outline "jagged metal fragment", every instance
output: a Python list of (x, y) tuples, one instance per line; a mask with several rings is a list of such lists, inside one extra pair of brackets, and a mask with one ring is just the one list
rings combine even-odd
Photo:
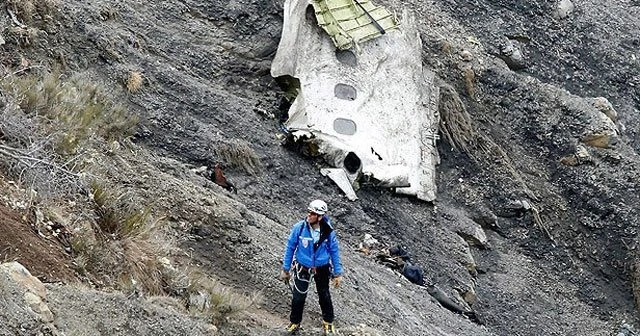
[(344, 169), (338, 168), (325, 168), (321, 169), (322, 176), (327, 176), (333, 180), (345, 194), (350, 201), (354, 201), (358, 199), (358, 198), (354, 190), (347, 174)]
[(329, 35), (337, 48), (342, 50), (350, 48), (362, 42), (370, 40), (380, 36), (392, 29), (396, 29), (398, 25), (395, 18), (389, 11), (382, 7), (375, 6), (371, 1), (365, 0), (316, 0), (311, 2), (314, 8), (318, 23)]

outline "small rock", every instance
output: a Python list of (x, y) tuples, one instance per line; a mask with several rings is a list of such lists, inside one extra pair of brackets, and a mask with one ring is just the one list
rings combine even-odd
[(564, 19), (568, 17), (573, 11), (574, 7), (573, 3), (569, 0), (562, 0), (558, 1), (556, 9), (554, 13), (554, 16), (559, 19)]
[(380, 244), (379, 241), (374, 238), (373, 237), (373, 236), (369, 234), (365, 234), (363, 242), (363, 244), (365, 247), (370, 249), (376, 247)]
[(581, 164), (590, 163), (594, 162), (585, 146), (578, 145), (574, 154), (567, 156), (560, 159), (560, 163), (565, 165), (572, 166), (576, 166)]
[(190, 233), (197, 236), (202, 237), (207, 237), (211, 236), (213, 232), (210, 228), (203, 226), (194, 226), (190, 229)]
[(477, 301), (477, 295), (473, 289), (474, 288), (470, 288), (468, 291), (461, 293), (462, 295), (462, 297), (467, 304), (472, 305)]
[(35, 277), (31, 275), (31, 274), (24, 266), (17, 262), (11, 262), (0, 265), (0, 271), (6, 272), (17, 283), (23, 286), (30, 292), (38, 296), (43, 299), (46, 299), (46, 289), (44, 285)]
[(221, 47), (226, 50), (230, 50), (234, 48), (234, 44), (232, 42), (226, 41), (221, 43)]
[(580, 145), (578, 146), (577, 146), (575, 155), (581, 163), (586, 162), (591, 160), (590, 154), (586, 148), (585, 146)]
[(500, 214), (501, 217), (521, 217), (525, 215), (531, 208), (530, 203), (524, 200), (511, 200), (505, 205)]
[(44, 322), (48, 323), (54, 321), (53, 315), (46, 303), (43, 302), (41, 298), (37, 295), (31, 292), (25, 292), (24, 297), (25, 301), (29, 307), (32, 311), (39, 315), (40, 319)]
[(486, 228), (495, 230), (498, 226), (498, 218), (494, 213), (487, 209), (481, 209), (475, 214), (471, 217), (473, 221), (480, 225), (482, 228)]
[(500, 47), (500, 58), (504, 60), (508, 67), (513, 70), (519, 70), (525, 68), (526, 64), (522, 52), (514, 41), (508, 40)]
[(617, 120), (617, 113), (614, 108), (613, 106), (606, 98), (602, 97), (596, 97), (598, 98), (594, 98), (594, 106), (608, 117), (614, 122), (618, 121)]
[(616, 145), (618, 141), (618, 137), (613, 134), (607, 133), (597, 133), (593, 134), (588, 134), (583, 137), (580, 141), (589, 146), (599, 148), (609, 148)]
[(473, 58), (473, 56), (471, 52), (467, 50), (463, 50), (460, 54), (461, 59), (466, 62), (470, 62)]
[(570, 154), (572, 155), (565, 156), (561, 158), (559, 162), (564, 165), (569, 166), (578, 166), (579, 164), (578, 160), (575, 154)]

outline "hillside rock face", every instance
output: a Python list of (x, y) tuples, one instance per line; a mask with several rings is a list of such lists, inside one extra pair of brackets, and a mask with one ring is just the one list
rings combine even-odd
[[(326, 200), (341, 242), (345, 272), (344, 288), (333, 292), (338, 330), (347, 335), (594, 335), (631, 334), (638, 321), (631, 284), (639, 224), (640, 138), (640, 7), (637, 1), (477, 0), (379, 1), (394, 13), (409, 10), (415, 14), (422, 44), (422, 66), (436, 74), (442, 92), (452, 98), (451, 113), (462, 118), (462, 143), (439, 142), (440, 164), (436, 178), (438, 201), (427, 203), (363, 185), (357, 202), (348, 201), (332, 182), (318, 173), (317, 162), (281, 146), (277, 137), (283, 92), (269, 73), (282, 27), (282, 1), (132, 1), (94, 2), (63, 0), (54, 25), (29, 45), (4, 31), (3, 66), (53, 63), (52, 56), (64, 61), (64, 70), (111, 86), (113, 97), (143, 118), (134, 140), (145, 170), (138, 181), (145, 198), (158, 200), (185, 254), (225, 283), (241, 290), (261, 290), (264, 300), (249, 318), (231, 318), (218, 332), (224, 335), (275, 335), (287, 322), (290, 291), (276, 278), (289, 227), (303, 217), (308, 201), (318, 198)], [(480, 325), (444, 308), (425, 291), (357, 250), (366, 234), (391, 246), (401, 244), (425, 273), (428, 282), (437, 284), (449, 298), (476, 311)], [(52, 289), (47, 304), (54, 317), (73, 325), (73, 312), (88, 313), (79, 296), (68, 289)], [(220, 162), (238, 194), (229, 193), (189, 170), (195, 167)], [(228, 147), (251, 148), (261, 160), (255, 171), (221, 154)], [(312, 292), (304, 316), (308, 334), (318, 331), (320, 312)], [(122, 83), (130, 71), (143, 72), (146, 83), (138, 94), (127, 93)], [(2, 277), (5, 302), (25, 307), (23, 292)], [(136, 332), (141, 332), (147, 313), (131, 301)], [(85, 328), (87, 334), (110, 334), (96, 317)], [(177, 322), (166, 327), (164, 334), (193, 334)], [(39, 323), (36, 312), (21, 315), (28, 325)], [(0, 20), (7, 27), (15, 25), (5, 14)], [(62, 305), (72, 310), (61, 314)]]
[(40, 332), (42, 333), (57, 334), (57, 330), (52, 323), (54, 320), (53, 315), (46, 303), (46, 290), (44, 285), (36, 278), (31, 275), (23, 266), (16, 262), (11, 262), (0, 265), (0, 289), (4, 298), (1, 312), (4, 322), (0, 330), (3, 335), (34, 335)]
[(134, 333), (140, 335), (155, 335), (159, 333), (177, 335), (210, 335), (216, 332), (215, 327), (198, 320), (186, 317), (179, 304), (166, 298), (145, 299), (137, 298), (127, 298), (122, 294), (110, 294), (73, 286), (53, 285), (44, 285), (23, 266), (16, 262), (0, 264), (0, 291), (3, 299), (0, 303), (0, 314), (3, 322), (0, 328), (0, 335), (47, 335), (52, 336), (77, 334), (82, 335), (130, 335)]

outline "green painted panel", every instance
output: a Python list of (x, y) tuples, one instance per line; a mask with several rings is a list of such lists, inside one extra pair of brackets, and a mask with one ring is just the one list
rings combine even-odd
[(365, 10), (355, 2), (356, 0), (314, 0), (312, 4), (314, 8), (318, 23), (330, 36), (337, 48), (343, 50), (348, 49), (358, 44), (378, 37), (383, 34), (371, 19), (370, 16), (374, 18), (375, 22), (385, 31), (398, 28), (398, 24), (396, 18), (384, 8), (375, 6), (371, 1), (365, 0), (359, 0), (359, 2)]

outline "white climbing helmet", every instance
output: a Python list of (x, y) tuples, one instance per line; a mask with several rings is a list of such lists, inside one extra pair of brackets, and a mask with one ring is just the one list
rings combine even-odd
[(328, 210), (327, 205), (324, 201), (320, 200), (315, 200), (310, 203), (308, 207), (308, 211), (311, 212), (315, 213), (319, 215), (324, 215)]

